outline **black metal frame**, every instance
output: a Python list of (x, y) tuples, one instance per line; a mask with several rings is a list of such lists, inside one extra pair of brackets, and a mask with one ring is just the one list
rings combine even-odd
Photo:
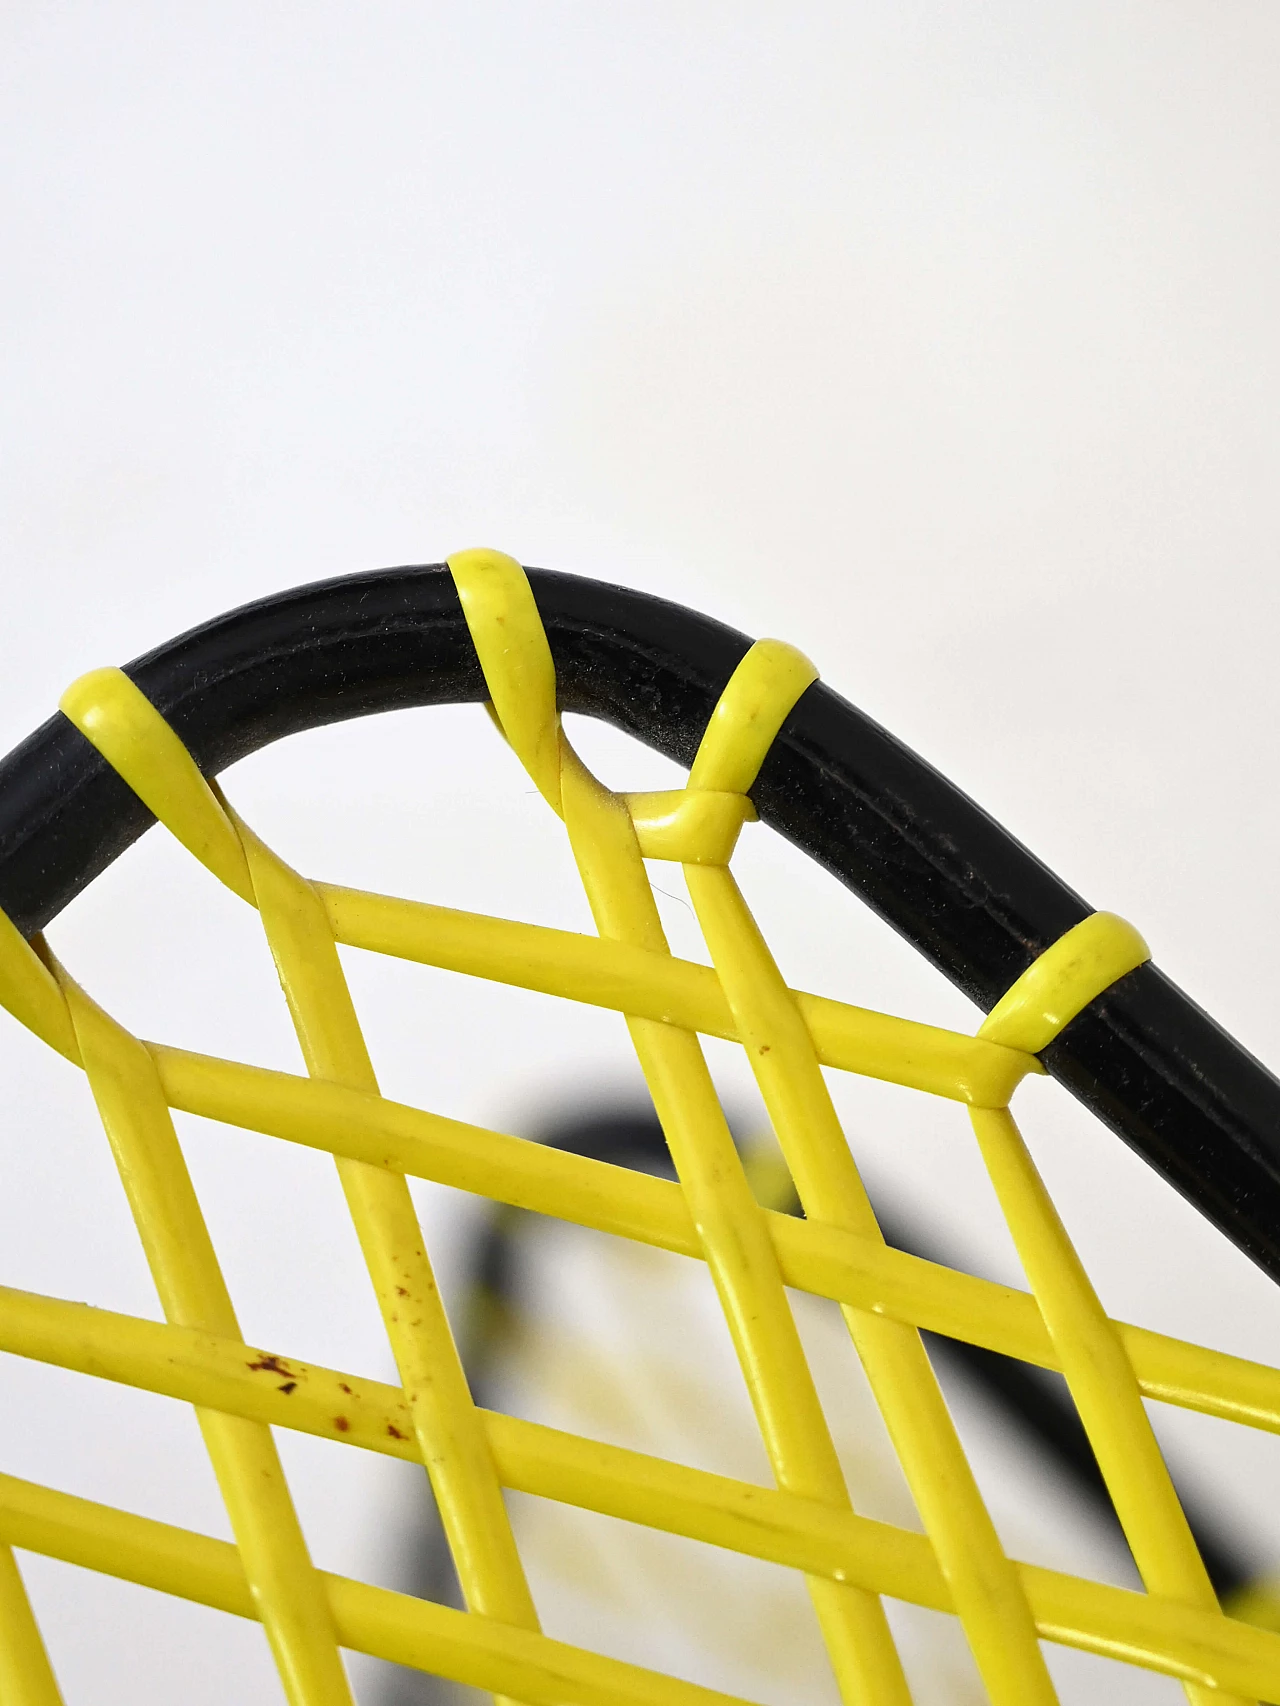
[[(815, 684), (790, 714), (750, 793), (761, 818), (839, 877), (986, 1011), (1041, 952), (1092, 909), (957, 788), (827, 686)], [(439, 565), (391, 569), (317, 583), (244, 606), (137, 658), (125, 671), (167, 719), (209, 776), (284, 735), (347, 718), (399, 708), (484, 699), (482, 676), (450, 574)], [(1042, 1056), (1045, 1066), (1270, 1275), (1280, 1281), (1280, 1082), (1150, 963), (1124, 977), (1072, 1022)], [(562, 708), (601, 717), (682, 763), (689, 763), (720, 692), (751, 642), (704, 616), (634, 591), (552, 572), (528, 571), (554, 656)], [(57, 714), (0, 762), (0, 906), (26, 935), (38, 931), (151, 824), (151, 815), (67, 719)]]

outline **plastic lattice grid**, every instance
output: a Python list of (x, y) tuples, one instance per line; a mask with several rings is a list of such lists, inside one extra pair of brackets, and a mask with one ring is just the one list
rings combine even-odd
[[(550, 654), (524, 572), (497, 553), (467, 552), (451, 563), (500, 729), (565, 825), (599, 933), (595, 938), (307, 882), (269, 851), (200, 772), (170, 728), (120, 671), (96, 671), (69, 690), (62, 707), (163, 823), (215, 875), (260, 912), (310, 1075), (307, 1079), (138, 1041), (90, 1000), (38, 938), (28, 945), (0, 915), (0, 1000), (88, 1075), (163, 1305), (166, 1324), (0, 1288), (0, 1348), (193, 1402), (234, 1532), (233, 1545), (0, 1475), (0, 1699), (43, 1705), (60, 1697), (10, 1549), (38, 1551), (262, 1621), (288, 1698), (298, 1706), (350, 1702), (341, 1646), (431, 1671), (536, 1706), (709, 1706), (730, 1697), (543, 1637), (506, 1514), (505, 1486), (771, 1560), (803, 1572), (843, 1700), (897, 1706), (910, 1699), (881, 1596), (955, 1614), (998, 1706), (1054, 1699), (1039, 1641), (1054, 1640), (1180, 1677), (1192, 1699), (1280, 1698), (1280, 1637), (1221, 1613), (1146, 1418), (1143, 1395), (1280, 1432), (1280, 1372), (1107, 1318), (1007, 1109), (1039, 1050), (1098, 993), (1148, 956), (1136, 931), (1097, 913), (1043, 955), (970, 1038), (788, 989), (728, 869), (752, 781), (775, 733), (815, 672), (791, 647), (760, 641), (728, 683), (683, 791), (625, 796), (607, 792), (579, 763), (559, 726)], [(765, 1489), (475, 1407), (433, 1279), (405, 1176), (417, 1176), (706, 1261), (724, 1311), (777, 1485)], [(623, 1012), (670, 1148), (679, 1183), (542, 1147), (381, 1099), (336, 951), (340, 942)], [(244, 1345), (175, 1133), (174, 1108), (333, 1153), (401, 1378), (399, 1389)], [(1064, 1373), (1147, 1590), (1136, 1593), (1011, 1560), (1001, 1548), (916, 1330), (923, 1327)], [(1031, 1287), (1028, 1295), (886, 1247), (823, 1081), (823, 1063), (964, 1103)], [(426, 1464), (468, 1609), (457, 1612), (317, 1570), (311, 1562), (269, 1430), (280, 1425)], [(922, 1535), (854, 1513), (784, 1291), (788, 1286), (838, 1301), (924, 1524)], [(703, 1061), (699, 1032), (742, 1043), (807, 1218), (764, 1211), (753, 1196)], [(644, 859), (680, 861), (713, 967), (673, 958), (658, 920)]]

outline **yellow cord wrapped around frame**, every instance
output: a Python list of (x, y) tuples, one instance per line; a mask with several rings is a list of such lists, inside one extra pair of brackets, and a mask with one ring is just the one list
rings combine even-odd
[[(1136, 1375), (1116, 1328), (1105, 1313), (1009, 1110), (969, 1109), (973, 1127), (1010, 1231), (1139, 1571), (1148, 1590), (1204, 1611), (1217, 1611), (1219, 1604), (1146, 1415)], [(978, 1033), (1019, 1047), (1041, 1050), (1099, 993), (1150, 957), (1145, 942), (1130, 924), (1101, 912), (1084, 920), (1040, 956), (994, 1008)], [(1188, 1682), (1187, 1695), (1198, 1706), (1238, 1699)]]
[[(848, 1314), (948, 1585), (995, 1699), (1045, 1699), (1027, 1592), (1036, 1575), (1000, 1552), (926, 1365), (910, 1322), (921, 1318), (1064, 1369), (1156, 1607), (1183, 1603), (1188, 1623), (1234, 1651), (1142, 1411), (1137, 1368), (1148, 1392), (1271, 1427), (1270, 1370), (1227, 1369), (1230, 1360), (1107, 1320), (1004, 1105), (1037, 1054), (1096, 995), (1147, 957), (1145, 943), (1124, 921), (1096, 913), (1041, 956), (970, 1041), (788, 991), (726, 867), (741, 829), (755, 817), (746, 792), (787, 711), (816, 675), (808, 661), (776, 641), (753, 647), (716, 707), (686, 789), (615, 797), (588, 776), (564, 740), (555, 712), (555, 673), (523, 570), (497, 553), (464, 553), (451, 564), (490, 686), (496, 720), (550, 804), (564, 817), (602, 939), (580, 938), (307, 883), (260, 843), (200, 773), (174, 734), (120, 671), (96, 671), (69, 689), (62, 706), (177, 836), (221, 880), (260, 910), (318, 1096), (358, 1095), (339, 1137), (324, 1140), (294, 1087), (275, 1097), (287, 1119), (265, 1112), (275, 1074), (257, 1074), (239, 1115), (231, 1085), (251, 1070), (137, 1043), (90, 1003), (37, 939), (28, 946), (0, 916), (0, 1001), (66, 1057), (85, 1065), (120, 1153), (170, 1181), (130, 1194), (172, 1320), (234, 1322), (211, 1252), (195, 1237), (196, 1266), (184, 1270), (171, 1219), (146, 1205), (183, 1197), (168, 1106), (220, 1107), (233, 1119), (334, 1150), (409, 1396), (415, 1447), (430, 1466), (470, 1605), (512, 1629), (537, 1627), (506, 1520), (489, 1424), (473, 1409), (397, 1167), (360, 1143), (364, 1107), (383, 1109), (337, 958), (335, 938), (624, 1009), (671, 1143), (689, 1209), (672, 1218), (661, 1180), (609, 1209), (577, 1157), (467, 1156), (463, 1172), (559, 1214), (705, 1256), (716, 1280), (784, 1497), (847, 1513), (847, 1497), (781, 1291), (782, 1278), (829, 1291), (849, 1298)], [(925, 1280), (926, 1265), (884, 1249), (822, 1085), (820, 1058), (966, 1101), (1044, 1319), (961, 1274)], [(241, 1550), (292, 1698), (318, 1702), (346, 1698), (328, 1610), (283, 1486), (275, 1512), (234, 1508), (248, 1439), (266, 1435), (259, 1422), (202, 1412)], [(702, 1062), (698, 1031), (737, 1037), (748, 1051), (813, 1223), (762, 1215), (749, 1195)], [(905, 1686), (873, 1592), (828, 1579), (813, 1582), (821, 1621), (846, 1698), (905, 1700)], [(671, 958), (641, 864), (648, 857), (682, 862), (717, 970)], [(0, 1548), (0, 1633), (8, 1630), (31, 1706), (58, 1698), (18, 1576)], [(1205, 1657), (1177, 1668), (1195, 1700), (1260, 1672)], [(444, 1404), (422, 1406), (420, 1372), (446, 1370)], [(392, 1302), (407, 1274), (416, 1327), (408, 1333)], [(865, 1311), (861, 1299), (901, 1295), (899, 1319)], [(1096, 1647), (1146, 1664), (1135, 1626), (1133, 1653), (1111, 1635)], [(1064, 1636), (1034, 1597), (1040, 1633)], [(661, 1500), (632, 1517), (662, 1524)]]
[[(1052, 1701), (1056, 1698), (1038, 1643), (1030, 1608), (985, 1507), (917, 1332), (878, 1316), (846, 1307), (845, 1318), (924, 1524), (934, 1544), (980, 1672), (995, 1706)], [(881, 1234), (826, 1088), (808, 1030), (727, 866), (689, 865), (685, 871), (689, 892), (742, 1041), (806, 1215), (874, 1240)], [(689, 787), (749, 787), (804, 675), (794, 662), (788, 670), (776, 647), (755, 646), (742, 661), (723, 696), (691, 772)]]
[[(627, 1022), (723, 1307), (772, 1467), (781, 1488), (847, 1508), (847, 1491), (798, 1337), (763, 1216), (752, 1195), (693, 1033), (632, 1017)], [(585, 889), (601, 935), (660, 954), (668, 951), (627, 807), (591, 778), (563, 737), (556, 708), (554, 667), (527, 579), (519, 565), (495, 552), (466, 552), (449, 560), (502, 732), (544, 795), (564, 816)], [(874, 1595), (812, 1576), (808, 1584), (843, 1699), (878, 1706), (904, 1706), (910, 1697), (884, 1613)]]
[[(313, 887), (268, 849), (205, 779), (159, 715), (121, 671), (102, 670), (84, 678), (64, 698), (63, 707), (158, 818), (208, 869), (259, 910), (308, 1070), (315, 1078), (377, 1095), (378, 1088), (323, 906)], [(536, 1631), (537, 1618), (511, 1531), (488, 1443), (476, 1413), (403, 1176), (339, 1155), (339, 1175), (410, 1405), (414, 1428), (466, 1600), (472, 1610)]]

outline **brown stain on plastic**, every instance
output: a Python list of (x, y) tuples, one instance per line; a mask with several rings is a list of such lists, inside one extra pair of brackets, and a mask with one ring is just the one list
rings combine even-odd
[(263, 1371), (283, 1376), (289, 1380), (293, 1380), (295, 1385), (294, 1372), (277, 1354), (261, 1353), (258, 1360), (249, 1362), (246, 1366), (253, 1372)]

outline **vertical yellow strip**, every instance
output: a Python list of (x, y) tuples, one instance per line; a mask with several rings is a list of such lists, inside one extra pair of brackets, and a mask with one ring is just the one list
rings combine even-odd
[[(308, 1068), (313, 1075), (377, 1093), (377, 1086), (323, 907), (312, 887), (270, 852), (229, 807), (216, 784), (206, 781), (178, 738), (136, 687), (120, 670), (100, 670), (82, 678), (63, 695), (62, 708), (182, 844), (237, 894), (259, 907)], [(537, 1622), (484, 1432), (475, 1410), (431, 1270), (407, 1182), (381, 1169), (340, 1157), (339, 1174), (400, 1370), (418, 1439), (469, 1606), (484, 1614), (536, 1630)], [(29, 1006), (39, 998), (39, 986), (29, 978), (19, 992)], [(168, 1236), (160, 1216), (152, 1236)]]
[[(167, 1320), (240, 1338), (239, 1329), (149, 1051), (92, 1002), (55, 962), (53, 968), (65, 995), (88, 1078), (113, 1152)], [(293, 1706), (353, 1706), (325, 1593), (310, 1558), (268, 1427), (215, 1411), (196, 1409), (199, 1423), (287, 1696)]]
[[(1146, 1589), (1205, 1611), (1218, 1611), (1218, 1603), (1147, 1417), (1137, 1380), (1116, 1329), (1102, 1307), (1009, 1111), (970, 1109), (974, 1130), (1021, 1260)], [(1198, 1706), (1232, 1706), (1235, 1697), (1186, 1682), (1187, 1697)]]
[(0, 1706), (64, 1706), (12, 1549), (0, 1542)]
[[(1017, 1572), (1004, 1554), (916, 1330), (846, 1306), (843, 1312), (925, 1526), (935, 1548), (984, 1682), (996, 1706), (1047, 1705), (1056, 1699)], [(807, 1027), (730, 872), (725, 867), (686, 865), (685, 874), (693, 903), (742, 1041), (807, 1215), (882, 1242), (879, 1228), (828, 1093)]]
[[(511, 1529), (487, 1434), (475, 1407), (438, 1290), (406, 1179), (380, 1168), (340, 1156), (338, 1172), (376, 1294), (467, 1605), (473, 1611), (534, 1631), (540, 1627)], [(323, 905), (312, 886), (271, 852), (232, 811), (231, 816), (247, 856), (256, 899), (308, 1069), (311, 1075), (376, 1094), (378, 1087)]]
[[(753, 1198), (694, 1034), (652, 1021), (631, 1019), (628, 1026), (694, 1219), (779, 1486), (848, 1510), (848, 1493), (789, 1308), (763, 1211)], [(554, 669), (526, 577), (518, 565), (493, 553), (467, 554), (450, 561), (503, 732), (548, 800), (561, 810), (600, 934), (666, 954), (668, 950), (627, 809), (582, 768), (560, 733), (555, 710)], [(879, 1598), (858, 1588), (812, 1577), (809, 1586), (843, 1699), (852, 1706), (907, 1706), (910, 1696)]]

